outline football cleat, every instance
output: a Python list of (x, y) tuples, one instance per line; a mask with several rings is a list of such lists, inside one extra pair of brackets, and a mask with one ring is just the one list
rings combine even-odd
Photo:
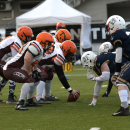
[(51, 104), (51, 103), (47, 101), (42, 98), (39, 99), (41, 100), (35, 101), (39, 104)]
[(130, 107), (125, 108), (121, 107), (120, 108), (117, 112), (112, 114), (112, 116), (129, 116), (130, 115), (129, 108)]
[(17, 100), (17, 96), (12, 93), (10, 95), (9, 93), (8, 100), (7, 99), (6, 104), (17, 104), (19, 102), (13, 98), (15, 97)]
[(33, 101), (33, 98), (29, 99), (28, 98), (25, 104), (25, 106), (31, 107), (35, 107), (42, 106), (42, 104), (39, 104)]
[(30, 110), (24, 106), (24, 100), (20, 100), (15, 107), (15, 110)]
[(30, 110), (27, 108), (23, 105), (18, 104), (15, 106), (15, 110)]
[(60, 99), (56, 97), (55, 97), (52, 95), (48, 97), (45, 96), (45, 100), (48, 101), (58, 101)]

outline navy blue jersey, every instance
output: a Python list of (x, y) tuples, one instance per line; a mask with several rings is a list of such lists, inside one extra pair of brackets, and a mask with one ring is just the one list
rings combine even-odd
[(127, 59), (128, 60), (130, 60), (130, 30), (126, 29), (119, 29), (121, 30), (116, 30), (115, 32), (111, 34), (110, 39), (111, 44), (115, 47), (117, 42), (120, 42), (122, 45), (123, 53), (123, 57)]
[(129, 77), (130, 73), (130, 61), (128, 61), (127, 63), (126, 61), (126, 65), (125, 63), (121, 70), (121, 72), (116, 81), (116, 84), (127, 84), (129, 82), (130, 84), (130, 75)]
[[(95, 71), (99, 76), (98, 72), (99, 73), (101, 73), (101, 66), (105, 63), (107, 63), (110, 70), (110, 73), (114, 73), (115, 71), (115, 58), (116, 54), (110, 53), (106, 53), (104, 54), (98, 55), (95, 59), (94, 63)], [(122, 60), (122, 65), (125, 65), (123, 64), (127, 62), (127, 61), (124, 57)]]

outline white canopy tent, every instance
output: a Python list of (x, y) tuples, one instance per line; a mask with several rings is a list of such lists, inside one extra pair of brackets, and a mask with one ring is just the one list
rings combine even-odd
[(31, 27), (49, 26), (56, 25), (57, 22), (62, 22), (66, 24), (67, 25), (82, 25), (80, 39), (80, 52), (82, 56), (83, 51), (81, 50), (86, 49), (92, 48), (91, 47), (91, 39), (90, 41), (91, 33), (91, 17), (71, 7), (65, 3), (61, 0), (46, 0), (36, 7), (29, 11), (17, 17), (16, 18), (16, 30), (20, 27), (25, 25)]

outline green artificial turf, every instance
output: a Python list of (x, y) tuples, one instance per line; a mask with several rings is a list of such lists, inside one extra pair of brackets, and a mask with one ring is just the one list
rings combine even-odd
[[(71, 87), (76, 90), (80, 90), (80, 98), (75, 102), (67, 102), (67, 97), (69, 93), (68, 93), (66, 89), (64, 89), (57, 76), (55, 75), (53, 79), (52, 87), (51, 92), (52, 94), (60, 99), (59, 101), (52, 101), (51, 104), (47, 104), (42, 106), (43, 107), (32, 107), (27, 111), (23, 111), (15, 110), (15, 105), (8, 105), (5, 103), (1, 103), (0, 106), (0, 130), (129, 130), (130, 128), (130, 116), (122, 117), (115, 117), (111, 116), (112, 113), (117, 111), (118, 110), (120, 106), (120, 102), (117, 90), (113, 85), (113, 87), (109, 96), (110, 97), (102, 97), (102, 94), (104, 94), (106, 90), (106, 87), (102, 87), (101, 90), (96, 106), (91, 106), (87, 105), (90, 104), (92, 100), (95, 81), (88, 80), (86, 76), (86, 69), (83, 69), (82, 66), (73, 66), (73, 71), (69, 72), (65, 72), (66, 77), (71, 79), (68, 81)], [(2, 91), (3, 95), (1, 97), (0, 95), (0, 99), (5, 100), (7, 100), (8, 94), (8, 83)], [(17, 83), (16, 90), (15, 89), (15, 94), (19, 99), (20, 91), (22, 84)], [(107, 85), (109, 83), (104, 81), (103, 85)]]

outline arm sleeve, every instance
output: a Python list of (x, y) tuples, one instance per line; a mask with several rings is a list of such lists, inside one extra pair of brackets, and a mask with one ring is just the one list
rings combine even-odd
[(115, 57), (116, 68), (115, 72), (120, 72), (121, 70), (122, 56), (122, 46), (121, 42), (117, 42), (115, 45), (116, 51), (116, 59)]
[(63, 86), (67, 89), (71, 87), (70, 86), (65, 76), (63, 71), (62, 66), (59, 66), (54, 63), (54, 67), (58, 77)]
[(110, 76), (110, 72), (105, 71), (101, 73), (103, 74), (102, 75), (98, 77), (95, 78), (96, 81), (105, 81), (109, 80)]
[(120, 47), (119, 46), (116, 50), (116, 57), (115, 61), (116, 65), (116, 72), (120, 72), (121, 70), (122, 56), (122, 48)]

